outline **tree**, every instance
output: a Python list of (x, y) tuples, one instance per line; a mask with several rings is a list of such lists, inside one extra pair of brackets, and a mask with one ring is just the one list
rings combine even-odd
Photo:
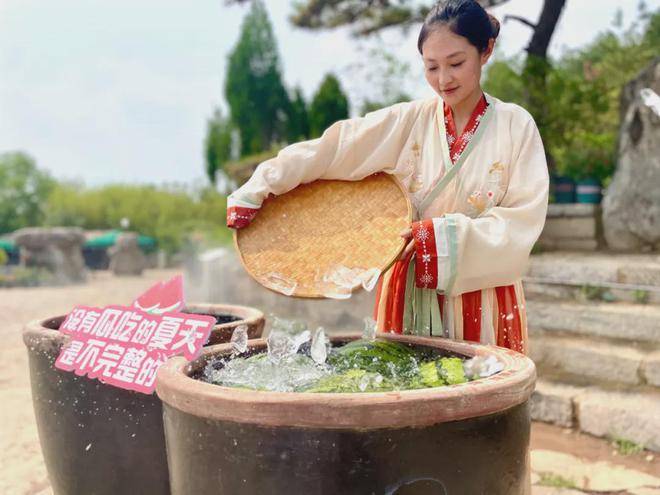
[(288, 142), (295, 142), (310, 138), (310, 130), (309, 113), (304, 96), (300, 87), (296, 87), (293, 95), (288, 125)]
[(410, 64), (401, 62), (394, 54), (382, 47), (370, 47), (364, 57), (360, 57), (360, 61), (349, 65), (345, 70), (345, 76), (355, 81), (352, 93), (360, 103), (360, 115), (405, 101), (411, 100), (405, 89), (409, 80), (411, 69)]
[(312, 137), (318, 137), (331, 125), (336, 121), (348, 118), (349, 114), (349, 103), (347, 98), (343, 91), (337, 78), (332, 74), (327, 74), (312, 101), (309, 114), (311, 133)]
[(212, 184), (216, 184), (217, 174), (224, 170), (225, 163), (231, 159), (232, 145), (232, 137), (233, 127), (229, 119), (222, 116), (220, 109), (215, 109), (213, 116), (207, 121), (207, 132), (204, 144), (205, 159), (207, 176)]
[[(294, 12), (290, 18), (292, 23), (299, 27), (311, 29), (330, 29), (349, 25), (354, 27), (353, 34), (357, 36), (369, 35), (390, 27), (401, 27), (406, 29), (423, 21), (430, 9), (437, 2), (431, 1), (423, 5), (412, 5), (417, 2), (410, 0), (400, 0), (395, 3), (389, 0), (374, 0), (358, 2), (351, 0), (307, 0), (294, 3)], [(508, 0), (479, 0), (480, 4), (485, 7), (492, 7), (503, 3)], [(225, 4), (241, 4), (252, 0), (226, 0)]]
[(38, 169), (33, 158), (22, 152), (11, 152), (0, 155), (0, 234), (10, 232), (23, 227), (40, 225), (43, 220), (45, 213), (44, 204), (54, 186), (55, 182), (47, 172)]
[[(560, 58), (551, 60), (545, 80), (545, 92), (541, 95), (546, 112), (544, 144), (548, 152), (556, 160), (558, 172), (576, 179), (592, 176), (607, 182), (614, 169), (617, 137), (620, 123), (619, 104), (623, 85), (633, 78), (657, 56), (657, 43), (653, 42), (660, 37), (660, 10), (651, 15), (640, 10), (639, 20), (618, 33), (611, 29), (596, 36), (594, 41), (583, 47), (563, 54)], [(525, 104), (526, 94), (524, 60), (519, 57), (508, 59), (496, 59), (489, 66), (484, 83), (484, 90), (508, 101)]]
[(239, 130), (241, 141), (241, 157), (268, 149), (275, 143), (284, 141), (287, 136), (288, 117), (291, 113), (291, 103), (281, 78), (281, 67), (276, 41), (267, 12), (261, 0), (254, 0), (243, 22), (239, 41), (229, 56), (228, 70), (225, 88), (225, 96), (230, 108), (231, 120)]
[[(523, 70), (523, 79), (525, 83), (525, 99), (526, 107), (534, 117), (540, 132), (545, 139), (548, 135), (548, 127), (551, 123), (549, 116), (549, 109), (547, 105), (547, 79), (550, 68), (550, 63), (548, 59), (548, 51), (549, 45), (566, 2), (566, 0), (544, 0), (543, 6), (538, 21), (534, 23), (519, 16), (505, 16), (504, 21), (511, 19), (519, 21), (532, 29), (532, 36), (526, 49), (527, 55)], [(552, 154), (546, 151), (549, 166), (551, 170), (555, 169), (555, 162)]]

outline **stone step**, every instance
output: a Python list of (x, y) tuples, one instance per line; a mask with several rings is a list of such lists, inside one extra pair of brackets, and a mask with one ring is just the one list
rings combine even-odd
[(526, 298), (530, 299), (548, 301), (558, 301), (573, 300), (582, 302), (599, 301), (608, 303), (619, 302), (654, 305), (660, 305), (660, 287), (654, 287), (602, 282), (591, 284), (579, 284), (538, 278), (526, 277), (523, 281)]
[(619, 303), (614, 304), (536, 301), (532, 299), (528, 301), (526, 305), (529, 329), (531, 334), (540, 332), (570, 334), (620, 340), (618, 341), (660, 343), (660, 306)]
[(575, 381), (588, 381), (599, 383), (660, 386), (660, 352), (657, 347), (650, 344), (635, 347), (586, 338), (566, 337), (554, 335), (535, 335), (530, 341), (530, 357), (536, 362), (540, 377), (551, 376), (558, 373), (572, 376)]
[(619, 254), (599, 252), (593, 253), (584, 253), (559, 251), (555, 252), (536, 254), (530, 257), (530, 262), (526, 276), (530, 278), (559, 282), (569, 282), (574, 285), (581, 286), (597, 286), (603, 283), (626, 284), (660, 289), (660, 255), (650, 254)]
[(564, 427), (575, 428), (598, 437), (631, 441), (647, 449), (660, 452), (660, 393), (655, 389), (640, 387), (627, 390), (609, 390), (594, 386), (578, 386), (565, 383), (540, 379), (537, 383), (536, 389), (531, 399), (531, 409), (532, 419), (556, 424)]

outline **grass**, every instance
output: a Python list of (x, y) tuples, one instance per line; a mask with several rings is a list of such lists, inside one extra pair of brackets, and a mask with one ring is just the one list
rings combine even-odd
[(625, 439), (621, 438), (616, 438), (612, 441), (616, 449), (621, 455), (626, 456), (630, 455), (637, 454), (644, 451), (644, 446), (636, 443), (630, 440)]
[(633, 295), (634, 301), (639, 304), (647, 304), (649, 300), (649, 292), (645, 290), (637, 289), (638, 290), (634, 290)]
[(571, 479), (564, 478), (560, 475), (553, 473), (548, 472), (540, 473), (540, 480), (538, 484), (542, 486), (561, 488), (577, 489), (578, 487), (575, 482)]

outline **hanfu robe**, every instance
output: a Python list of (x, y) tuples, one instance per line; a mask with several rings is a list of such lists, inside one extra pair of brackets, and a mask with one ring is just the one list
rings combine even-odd
[(437, 336), (499, 345), (527, 353), (527, 331), (524, 296), (521, 282), (531, 250), (541, 232), (546, 216), (549, 180), (544, 150), (538, 130), (530, 114), (519, 106), (501, 101), (486, 94), (476, 107), (463, 133), (457, 136), (451, 111), (438, 96), (397, 104), (357, 118), (342, 120), (329, 127), (320, 138), (289, 145), (274, 158), (261, 163), (248, 182), (228, 197), (228, 226), (239, 227), (246, 225), (269, 194), (281, 195), (301, 184), (320, 179), (359, 180), (377, 172), (391, 173), (402, 182), (413, 205), (416, 220), (412, 227), (416, 250), (407, 259), (397, 262), (380, 277), (374, 314), (380, 331)]

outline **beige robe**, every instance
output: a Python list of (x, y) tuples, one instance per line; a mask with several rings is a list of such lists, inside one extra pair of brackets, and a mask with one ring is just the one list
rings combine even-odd
[[(445, 294), (446, 308), (443, 325), (431, 323), (430, 334), (463, 339), (463, 317), (461, 293), (482, 290), (481, 343), (496, 343), (498, 322), (503, 313), (498, 310), (494, 287), (514, 285), (517, 299), (516, 307), (526, 332), (522, 287), (520, 280), (526, 268), (530, 252), (542, 229), (546, 215), (549, 181), (544, 149), (536, 126), (530, 114), (522, 108), (486, 95), (489, 107), (471, 142), (454, 165), (449, 161), (442, 100), (438, 97), (397, 104), (360, 117), (337, 122), (328, 128), (320, 138), (287, 146), (275, 157), (259, 165), (251, 179), (229, 197), (228, 204), (257, 209), (269, 194), (284, 194), (300, 184), (320, 179), (358, 180), (380, 171), (392, 174), (400, 180), (408, 191), (417, 219), (439, 218), (439, 225), (451, 225), (443, 231), (445, 247), (438, 255), (438, 268), (444, 275), (433, 292)], [(438, 190), (438, 184), (453, 167), (455, 176)], [(424, 333), (417, 323), (409, 333)]]

